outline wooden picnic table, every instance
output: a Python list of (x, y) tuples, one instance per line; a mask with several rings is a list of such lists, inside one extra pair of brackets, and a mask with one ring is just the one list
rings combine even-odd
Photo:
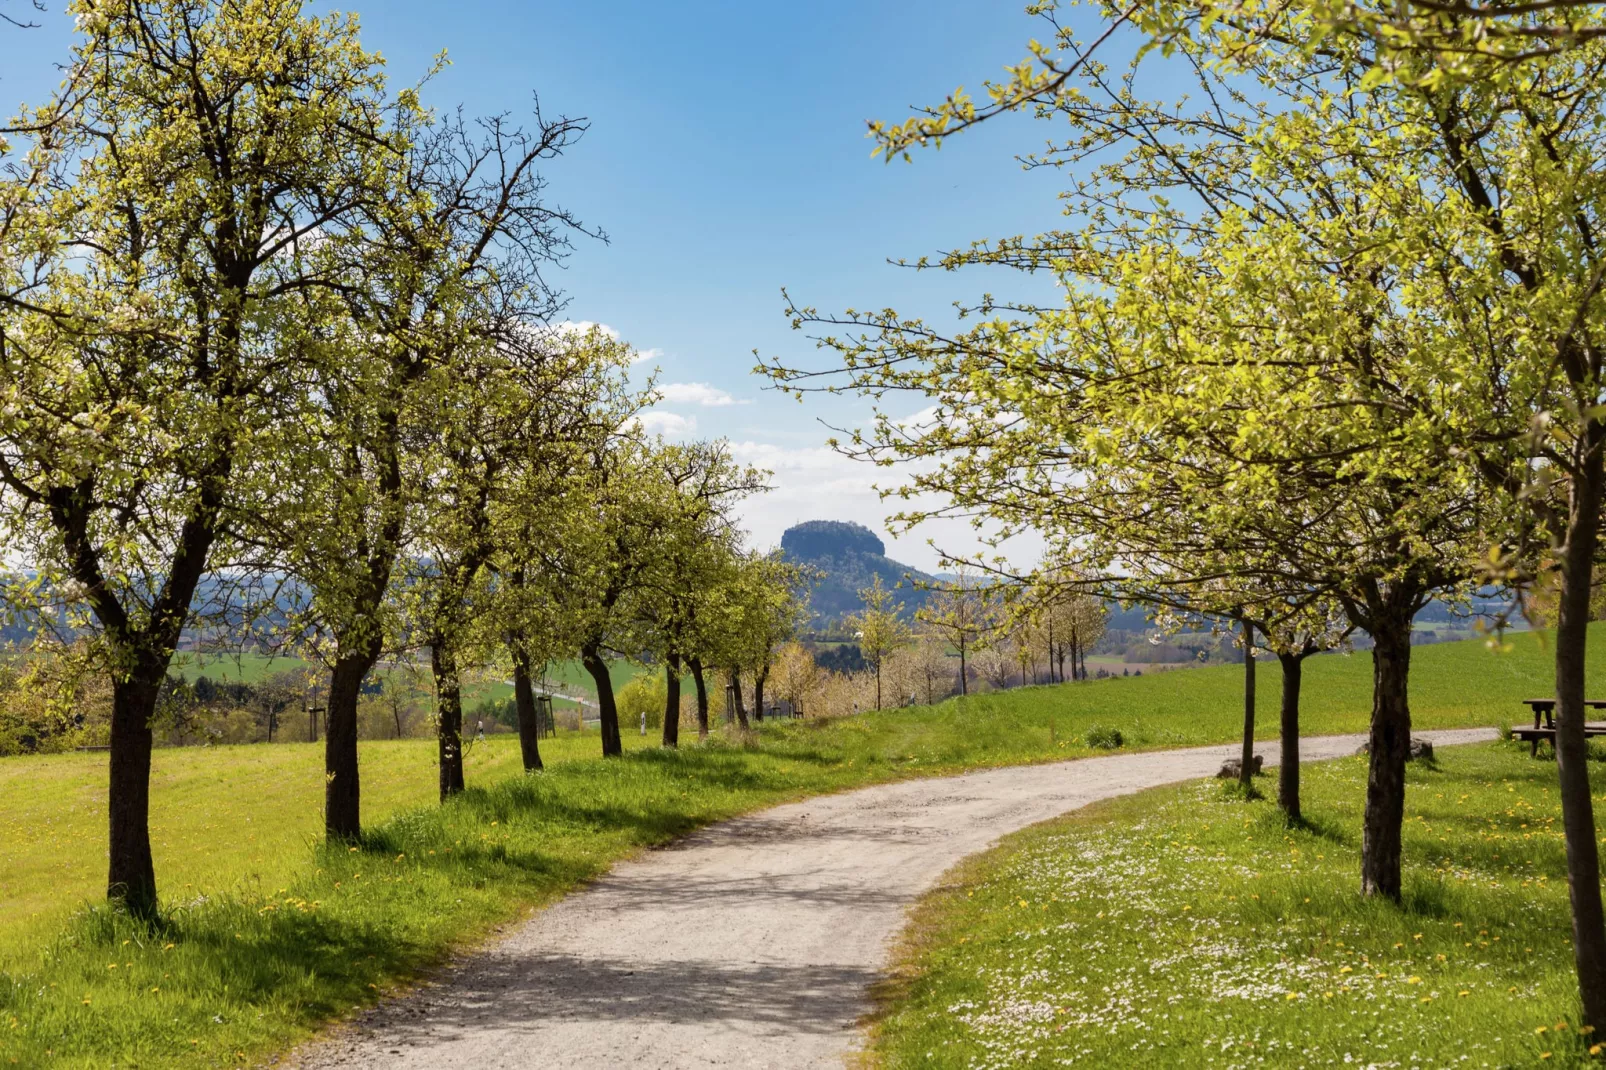
[[(1534, 723), (1532, 728), (1518, 728), (1513, 730), (1512, 736), (1529, 741), (1531, 746), (1531, 755), (1536, 756), (1539, 744), (1543, 740), (1548, 740), (1554, 748), (1555, 738), (1554, 713), (1556, 698), (1528, 698), (1521, 701), (1533, 711)], [(1585, 736), (1606, 736), (1606, 722), (1585, 722)], [(1606, 709), (1606, 699), (1586, 699), (1584, 703), (1586, 709)], [(1541, 718), (1544, 723), (1541, 727)]]

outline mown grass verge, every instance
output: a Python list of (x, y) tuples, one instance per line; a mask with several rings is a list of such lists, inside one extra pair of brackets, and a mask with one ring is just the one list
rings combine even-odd
[[(365, 818), (373, 832), (361, 850), (319, 847), (321, 752), (312, 745), (162, 751), (157, 754), (152, 821), (166, 919), (149, 932), (94, 906), (66, 912), (96, 896), (104, 865), (104, 754), (0, 760), (0, 1064), (90, 1066), (220, 1065), (260, 1060), (417, 976), (458, 948), (570, 890), (634, 851), (673, 839), (701, 825), (776, 802), (899, 778), (1085, 755), (1093, 727), (1120, 730), (1127, 749), (1227, 741), (1240, 731), (1238, 671), (1229, 667), (1016, 691), (823, 723), (766, 725), (755, 743), (722, 739), (671, 754), (633, 735), (623, 760), (594, 759), (595, 738), (573, 736), (548, 749), (550, 768), (534, 778), (516, 775), (516, 742), (491, 739), (471, 754), (470, 792), (446, 807), (433, 806), (433, 743), (421, 741), (363, 745)], [(1493, 656), (1478, 642), (1419, 649), (1412, 700), (1420, 727), (1453, 727), (1520, 718), (1517, 697), (1545, 691), (1549, 652), (1529, 635), (1509, 655)], [(1369, 657), (1316, 658), (1307, 669), (1307, 733), (1361, 732), (1368, 718)], [(1606, 653), (1606, 632), (1596, 631), (1597, 665)], [(1268, 707), (1260, 735), (1275, 731)]]
[(915, 910), (893, 978), (881, 992), (870, 1063), (882, 1067), (1157, 1066), (1177, 1067), (1324, 1066), (1548, 1066), (1590, 1063), (1595, 1038), (1579, 1035), (1554, 762), (1531, 760), (1524, 745), (1499, 743), (1441, 749), (1436, 763), (1410, 769), (1404, 905), (1361, 899), (1356, 883), (1366, 762), (1358, 757), (1309, 767), (1305, 776), (1306, 827), (1289, 829), (1271, 800), (1249, 802), (1217, 781), (1162, 788), (1097, 806), (1010, 836), (997, 849), (964, 862)]

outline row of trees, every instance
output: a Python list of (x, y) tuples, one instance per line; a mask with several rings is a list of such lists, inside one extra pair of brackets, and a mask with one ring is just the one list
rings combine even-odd
[[(1043, 3), (1049, 36), (979, 105), (960, 92), (903, 123), (871, 127), (889, 159), (1015, 110), (1064, 126), (1026, 165), (1066, 171), (1065, 226), (1035, 237), (980, 242), (931, 263), (949, 270), (992, 265), (1053, 278), (1063, 301), (987, 299), (971, 310), (981, 322), (958, 335), (893, 313), (831, 316), (796, 307), (798, 324), (823, 324), (849, 385), (881, 399), (911, 393), (938, 415), (916, 428), (887, 408), (853, 452), (881, 461), (925, 460), (909, 491), (934, 493), (946, 506), (902, 518), (911, 524), (936, 514), (990, 518), (1004, 535), (1032, 529), (1050, 541), (1052, 568), (1006, 577), (1029, 587), (1112, 589), (1179, 615), (1231, 621), (1245, 647), (1272, 651), (1283, 666), (1283, 807), (1298, 820), (1298, 708), (1301, 662), (1359, 628), (1373, 639), (1374, 693), (1361, 877), (1363, 893), (1400, 898), (1411, 621), (1431, 598), (1465, 598), (1482, 584), (1551, 589), (1556, 612), (1557, 753), (1584, 1020), (1606, 1029), (1606, 939), (1583, 727), (1585, 638), (1606, 480), (1603, 329), (1606, 65), (1596, 5), (1461, 8), (1460, 4), (1153, 4), (1105, 8), (1104, 47), (1123, 23), (1138, 26), (1130, 71), (1108, 65)], [(1188, 101), (1150, 99), (1152, 64), (1196, 83)], [(769, 367), (781, 383), (803, 391), (819, 370)]]
[[(877, 576), (872, 585), (857, 592), (864, 608), (846, 621), (876, 682), (875, 709), (883, 708), (882, 671), (887, 662), (904, 649), (917, 646), (931, 670), (926, 673), (926, 704), (934, 701), (934, 680), (951, 675), (937, 668), (951, 649), (958, 660), (957, 680), (960, 694), (968, 694), (976, 671), (994, 688), (1003, 689), (1016, 674), (1023, 684), (1044, 678), (1038, 667), (1045, 664), (1047, 682), (1087, 679), (1086, 655), (1104, 634), (1107, 608), (1103, 599), (1087, 591), (1046, 584), (1025, 593), (980, 581), (971, 568), (961, 562), (955, 577), (933, 588), (930, 599), (915, 613), (913, 625), (906, 620), (905, 607)], [(899, 695), (911, 693), (899, 687)]]
[(533, 126), (426, 109), (417, 86), (394, 91), (348, 15), (307, 15), (300, 0), (74, 0), (79, 38), (58, 95), (15, 120), (0, 192), (0, 522), (11, 574), (3, 592), (16, 614), (91, 643), (94, 665), (111, 679), (108, 895), (145, 917), (158, 906), (147, 819), (154, 721), (173, 654), (185, 636), (269, 636), (327, 665), (325, 819), (329, 837), (360, 836), (359, 716), (362, 687), (381, 659), (426, 651), (435, 690), (441, 798), (463, 790), (462, 674), (504, 664), (514, 676), (526, 768), (540, 767), (532, 680), (544, 661), (578, 655), (598, 685), (605, 756), (622, 749), (607, 660), (621, 652), (733, 669), (762, 667), (795, 616), (796, 571), (742, 550), (730, 508), (763, 486), (763, 474), (736, 464), (721, 443), (667, 444), (644, 433), (638, 416), (655, 394), (628, 377), (635, 353), (608, 333), (553, 325), (564, 301), (548, 279), (578, 238), (600, 235), (548, 199), (543, 169), (577, 142), (586, 123), (534, 113)]

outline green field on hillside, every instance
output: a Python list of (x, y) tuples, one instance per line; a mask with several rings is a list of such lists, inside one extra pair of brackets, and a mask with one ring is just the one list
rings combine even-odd
[(1360, 826), (1367, 769), (1362, 757), (1317, 764), (1303, 776), (1307, 827), (1291, 830), (1269, 798), (1246, 804), (1231, 788), (1212, 782), (1167, 787), (1108, 802), (1008, 837), (999, 848), (956, 866), (914, 910), (890, 984), (883, 987), (870, 1064), (885, 1067), (1142, 1066), (1574, 1066), (1589, 1062), (1595, 1039), (1580, 1035), (1555, 764), (1531, 759), (1522, 744), (1500, 743), (1442, 749), (1433, 764), (1413, 763), (1408, 774), (1410, 815), (1404, 829), (1404, 905), (1362, 900), (1358, 893)]
[[(305, 659), (288, 656), (270, 656), (256, 653), (218, 654), (179, 653), (175, 658), (172, 672), (192, 681), (203, 675), (219, 682), (256, 684), (277, 674), (290, 673), (321, 679), (325, 671)], [(546, 680), (564, 691), (576, 691), (594, 699), (596, 694), (595, 682), (576, 659), (551, 664), (547, 669)], [(465, 702), (470, 706), (486, 701), (500, 702), (512, 697), (513, 690), (510, 682), (499, 679), (470, 677), (464, 685)], [(381, 667), (375, 673), (382, 679), (400, 676), (404, 686), (428, 691), (433, 687), (427, 661), (413, 668)], [(638, 663), (621, 660), (610, 664), (610, 671), (615, 689), (620, 688), (644, 670)]]
[[(467, 754), (469, 793), (445, 807), (435, 806), (435, 744), (428, 740), (363, 743), (364, 816), (372, 831), (362, 851), (330, 853), (319, 844), (323, 752), (314, 745), (166, 749), (156, 752), (152, 812), (157, 874), (168, 920), (159, 940), (141, 935), (99, 910), (66, 916), (99, 896), (105, 861), (105, 754), (0, 759), (0, 972), (0, 1020), (15, 1018), (16, 1030), (0, 1030), (0, 1057), (97, 1067), (138, 1053), (141, 1065), (207, 1064), (267, 1053), (364, 1004), (466, 941), (606, 869), (614, 860), (721, 818), (787, 799), (898, 778), (1086, 755), (1085, 735), (1094, 726), (1118, 728), (1132, 748), (1232, 741), (1241, 731), (1241, 665), (987, 694), (940, 704), (820, 722), (765, 724), (754, 740), (717, 739), (671, 754), (629, 731), (625, 758), (603, 762), (594, 733), (569, 736), (546, 746), (550, 769), (534, 779), (517, 775), (516, 740), (493, 737)], [(1502, 655), (1477, 642), (1419, 648), (1414, 658), (1413, 707), (1418, 728), (1517, 722), (1520, 698), (1549, 691), (1550, 666), (1541, 635), (1523, 635)], [(1370, 705), (1370, 657), (1364, 654), (1315, 658), (1306, 666), (1306, 733), (1364, 731)], [(1263, 664), (1261, 737), (1275, 734), (1276, 666)], [(1590, 635), (1597, 680), (1606, 683), (1606, 629)]]

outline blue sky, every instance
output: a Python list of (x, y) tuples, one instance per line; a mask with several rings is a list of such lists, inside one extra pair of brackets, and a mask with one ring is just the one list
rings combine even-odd
[[(571, 153), (548, 170), (553, 198), (608, 233), (609, 243), (583, 242), (560, 280), (571, 299), (569, 318), (604, 323), (655, 357), (669, 394), (658, 418), (667, 431), (730, 439), (741, 456), (776, 470), (776, 492), (746, 509), (755, 542), (771, 546), (790, 522), (818, 518), (860, 520), (880, 532), (886, 511), (869, 487), (888, 476), (828, 455), (821, 419), (840, 425), (862, 422), (869, 409), (853, 398), (811, 399), (802, 405), (769, 391), (751, 373), (754, 350), (793, 361), (822, 360), (784, 318), (781, 288), (822, 309), (897, 307), (900, 311), (944, 315), (950, 301), (1019, 283), (999, 277), (920, 275), (886, 265), (888, 257), (918, 256), (981, 237), (1040, 231), (1056, 222), (1055, 177), (1022, 172), (1009, 153), (1038, 145), (1047, 131), (1019, 119), (997, 123), (905, 164), (871, 160), (865, 120), (904, 117), (910, 104), (937, 100), (961, 83), (971, 89), (1020, 57), (1040, 27), (1015, 3), (977, 4), (970, 0), (826, 0), (794, 5), (723, 2), (528, 3), (509, 0), (371, 0), (359, 6), (366, 45), (385, 54), (396, 85), (411, 83), (442, 48), (453, 62), (427, 94), (435, 106), (527, 116), (534, 92), (547, 112), (588, 117), (592, 130)], [(71, 37), (64, 18), (52, 13), (39, 31), (0, 33), (0, 99), (9, 107), (47, 94)], [(955, 548), (971, 545), (963, 527), (947, 527), (897, 539), (893, 555), (922, 568), (936, 563), (928, 536)]]

